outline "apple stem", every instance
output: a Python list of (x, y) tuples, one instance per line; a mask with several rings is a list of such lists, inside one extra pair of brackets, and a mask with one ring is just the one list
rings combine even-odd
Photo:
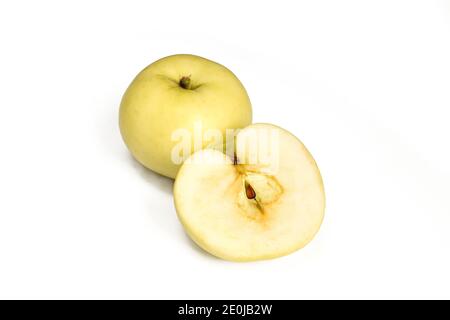
[(179, 84), (183, 89), (185, 89), (189, 90), (191, 87), (191, 81), (190, 76), (184, 76), (180, 79)]

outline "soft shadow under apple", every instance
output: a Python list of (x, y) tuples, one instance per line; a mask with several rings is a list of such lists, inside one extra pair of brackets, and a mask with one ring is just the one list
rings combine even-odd
[(209, 259), (217, 261), (221, 261), (221, 260), (204, 250), (193, 241), (186, 233), (187, 232), (183, 232), (185, 240), (187, 241), (185, 241), (189, 246), (189, 247), (195, 251), (201, 256), (207, 258), (205, 259)]
[(174, 180), (167, 177), (161, 175), (148, 169), (141, 164), (130, 155), (128, 157), (130, 162), (132, 166), (139, 175), (147, 182), (155, 186), (160, 190), (167, 194), (172, 194)]
[[(148, 169), (141, 164), (130, 155), (128, 155), (129, 162), (135, 170), (146, 182), (155, 186), (160, 190), (167, 194), (173, 195), (172, 194), (174, 180), (167, 177), (163, 176)], [(214, 260), (218, 261), (218, 259), (201, 248), (193, 241), (189, 237), (185, 232), (181, 231), (183, 234), (182, 238), (186, 241), (183, 241), (193, 250), (203, 257)], [(175, 207), (173, 210), (175, 215)]]

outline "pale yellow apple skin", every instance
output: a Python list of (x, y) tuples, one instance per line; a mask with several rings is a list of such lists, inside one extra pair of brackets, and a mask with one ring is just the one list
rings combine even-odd
[[(120, 130), (124, 141), (133, 156), (144, 166), (160, 174), (174, 179), (181, 165), (173, 163), (171, 156), (172, 149), (178, 142), (172, 140), (172, 134), (176, 129), (184, 128), (193, 132), (194, 124), (200, 122), (204, 132), (208, 129), (220, 129), (225, 135), (225, 130), (242, 128), (252, 123), (252, 110), (250, 100), (245, 89), (237, 77), (225, 67), (215, 62), (195, 55), (181, 54), (163, 58), (153, 63), (140, 72), (128, 87), (121, 101), (119, 116)], [(184, 89), (178, 84), (182, 77), (189, 77), (191, 82), (191, 89)]]

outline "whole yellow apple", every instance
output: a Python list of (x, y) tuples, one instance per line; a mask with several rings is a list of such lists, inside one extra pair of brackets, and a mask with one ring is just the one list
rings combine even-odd
[[(181, 164), (173, 159), (173, 152), (179, 142), (175, 133), (180, 132), (191, 133), (188, 139), (194, 139), (196, 135), (202, 135), (209, 130), (220, 131), (224, 137), (228, 129), (238, 129), (248, 126), (252, 121), (252, 108), (247, 92), (237, 77), (225, 67), (215, 62), (195, 55), (181, 54), (163, 58), (153, 63), (140, 72), (132, 82), (126, 91), (121, 101), (119, 119), (120, 130), (124, 141), (133, 156), (146, 167), (158, 173), (174, 179)], [(188, 148), (190, 154), (196, 149), (194, 141)], [(200, 144), (202, 149), (209, 144), (205, 141)]]

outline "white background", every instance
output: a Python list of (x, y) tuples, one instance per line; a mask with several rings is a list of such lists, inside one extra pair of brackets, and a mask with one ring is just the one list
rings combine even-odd
[[(0, 298), (413, 298), (450, 298), (450, 1), (179, 1), (2, 1), (0, 7)], [(326, 219), (316, 239), (306, 248), (284, 258), (256, 263), (230, 263), (208, 256), (189, 241), (177, 219), (172, 198), (172, 181), (142, 168), (129, 156), (118, 131), (118, 108), (121, 96), (136, 73), (154, 60), (175, 53), (194, 53), (222, 63), (236, 73), (247, 89), (252, 100), (255, 122), (273, 122), (291, 131), (306, 143), (321, 168), (327, 193)]]

